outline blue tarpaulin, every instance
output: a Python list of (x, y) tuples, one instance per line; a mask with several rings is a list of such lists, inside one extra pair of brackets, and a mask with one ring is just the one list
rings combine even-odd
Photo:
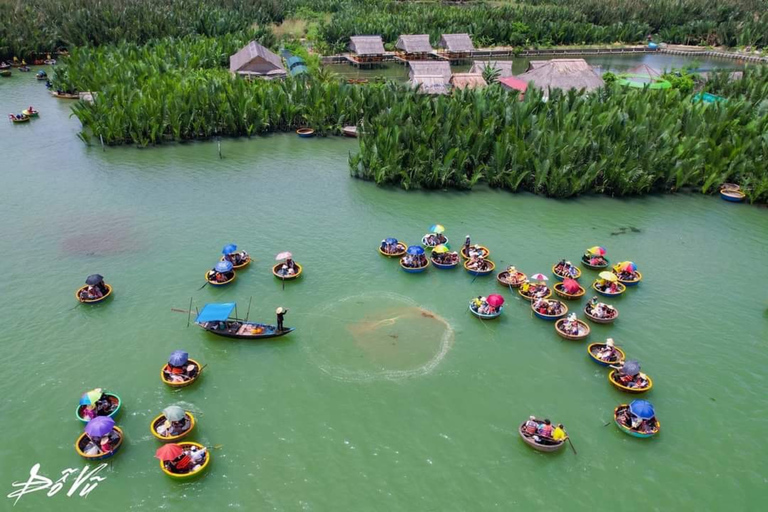
[(235, 308), (235, 303), (221, 303), (215, 304), (206, 304), (196, 319), (196, 323), (202, 323), (212, 321), (224, 321), (228, 319), (231, 313)]

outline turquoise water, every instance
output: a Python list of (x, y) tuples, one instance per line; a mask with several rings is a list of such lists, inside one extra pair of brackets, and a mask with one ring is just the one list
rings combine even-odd
[[(118, 420), (128, 441), (103, 474), (107, 478), (86, 498), (37, 492), (22, 497), (14, 510), (378, 510), (513, 510), (523, 506), (573, 510), (604, 510), (622, 503), (627, 510), (759, 510), (768, 494), (762, 423), (765, 413), (768, 276), (761, 270), (768, 252), (768, 210), (696, 195), (656, 196), (624, 200), (591, 196), (563, 202), (490, 190), (424, 193), (385, 189), (349, 177), (347, 157), (357, 143), (343, 138), (300, 139), (293, 135), (222, 141), (222, 160), (213, 141), (148, 149), (87, 147), (76, 138), (79, 123), (68, 115), (70, 104), (50, 97), (29, 74), (0, 80), (0, 106), (10, 113), (34, 104), (42, 117), (22, 127), (0, 122), (2, 165), (0, 252), (7, 266), (1, 302), (5, 325), (2, 346), (4, 377), (0, 382), (0, 482), (7, 496), (37, 462), (48, 477), (83, 464), (72, 446), (82, 427), (73, 416), (80, 393), (99, 385), (119, 393), (125, 402)], [(609, 386), (604, 370), (588, 360), (585, 343), (560, 341), (550, 324), (532, 317), (526, 304), (488, 278), (473, 278), (461, 270), (409, 275), (375, 252), (380, 239), (392, 235), (414, 244), (435, 221), (443, 224), (455, 245), (467, 234), (490, 248), (497, 266), (513, 264), (529, 274), (548, 270), (560, 258), (576, 259), (588, 245), (605, 245), (612, 260), (633, 259), (645, 276), (643, 283), (614, 302), (622, 314), (614, 326), (593, 326), (591, 342), (611, 337), (654, 379), (655, 387), (646, 397), (655, 404), (663, 432), (651, 441), (629, 438), (611, 424), (613, 407), (633, 399)], [(204, 477), (189, 484), (169, 481), (152, 456), (159, 445), (149, 432), (150, 420), (171, 402), (201, 413), (192, 439), (212, 447), (213, 461)], [(187, 315), (170, 311), (217, 301), (236, 301), (242, 317), (252, 296), (250, 319), (273, 321), (276, 306), (289, 307), (286, 323), (298, 329), (289, 336), (266, 342), (229, 341), (186, 326)], [(566, 424), (578, 453), (539, 454), (521, 442), (515, 428), (531, 413)], [(252, 253), (257, 261), (228, 288), (199, 288), (223, 245), (232, 241)], [(178, 347), (208, 366), (200, 381), (175, 392), (161, 384), (158, 373), (169, 353)], [(77, 306), (72, 295), (89, 273), (101, 272), (115, 288), (114, 298), (100, 306)], [(466, 310), (470, 297), (501, 291), (508, 301), (499, 321), (482, 323)], [(306, 269), (301, 281), (282, 285), (268, 271), (276, 253), (288, 249)]]

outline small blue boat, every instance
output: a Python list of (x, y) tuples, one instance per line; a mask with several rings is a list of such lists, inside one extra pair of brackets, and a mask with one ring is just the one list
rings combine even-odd
[[(410, 273), (420, 273), (425, 271), (428, 267), (430, 262), (425, 256), (425, 252), (423, 248), (419, 246), (413, 245), (407, 248), (406, 252), (407, 254), (401, 258), (400, 257), (399, 263), (401, 267), (405, 272)], [(423, 258), (424, 265), (420, 267), (411, 267), (404, 264), (405, 259), (410, 257), (416, 257)]]
[(746, 197), (744, 193), (739, 190), (720, 190), (720, 197), (724, 200), (730, 202), (743, 202)]
[(427, 262), (424, 266), (420, 267), (406, 267), (403, 263), (402, 258), (400, 261), (400, 265), (402, 269), (403, 270), (408, 273), (422, 273), (428, 268), (429, 264), (429, 260), (427, 260)]
[(503, 306), (499, 307), (496, 313), (492, 314), (483, 314), (474, 309), (472, 303), (470, 303), (469, 308), (470, 312), (477, 317), (484, 320), (488, 320), (498, 318), (502, 314), (503, 310)]
[(545, 299), (545, 302), (558, 302), (561, 306), (561, 313), (554, 315), (548, 315), (537, 311), (535, 307), (536, 301), (531, 304), (532, 311), (537, 318), (548, 321), (554, 321), (564, 317), (568, 314), (568, 308), (566, 304), (560, 301), (556, 300), (549, 300)]
[(310, 128), (301, 128), (296, 131), (296, 132), (299, 137), (303, 138), (307, 138), (314, 137), (314, 129)]
[[(623, 404), (616, 407), (614, 411), (614, 421), (622, 432), (633, 437), (640, 438), (649, 438), (658, 434), (660, 430), (660, 422), (653, 415), (648, 421), (652, 421), (653, 427), (652, 431), (647, 433), (640, 432), (624, 425), (617, 419), (620, 413), (629, 408), (631, 410), (633, 404), (641, 402), (647, 403), (649, 405), (651, 404), (643, 400), (635, 400), (631, 405)], [(653, 412), (652, 405), (650, 411)]]

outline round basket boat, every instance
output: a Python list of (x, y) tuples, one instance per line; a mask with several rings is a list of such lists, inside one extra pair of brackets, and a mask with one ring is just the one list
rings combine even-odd
[(601, 366), (606, 366), (622, 364), (625, 360), (626, 354), (619, 348), (614, 346), (615, 357), (608, 361), (601, 359), (595, 355), (607, 345), (604, 343), (592, 343), (587, 347), (590, 358), (596, 363)]
[(124, 434), (120, 427), (115, 426), (114, 430), (118, 437), (117, 441), (109, 452), (103, 453), (96, 455), (89, 455), (84, 452), (84, 450), (90, 441), (87, 435), (83, 432), (77, 439), (75, 444), (76, 452), (82, 457), (90, 461), (98, 461), (108, 459), (114, 456), (120, 449), (124, 440)]
[[(222, 282), (218, 282), (214, 280), (210, 277), (210, 271), (205, 272), (205, 278), (206, 282), (212, 286), (224, 286), (231, 283), (235, 281), (236, 277), (236, 273), (232, 269), (232, 277), (227, 280)], [(215, 277), (215, 272), (214, 275)]]
[[(252, 259), (250, 255), (246, 253), (247, 256), (246, 259), (239, 264), (235, 265), (233, 262), (233, 268), (234, 270), (238, 270), (247, 267), (252, 261)], [(220, 261), (225, 261), (225, 257), (223, 255), (220, 259)], [(245, 251), (240, 251), (240, 253), (245, 253)]]
[(569, 300), (577, 300), (581, 298), (585, 295), (586, 291), (583, 287), (579, 286), (578, 292), (572, 294), (566, 292), (563, 288), (563, 283), (556, 283), (553, 287), (555, 294), (564, 299)]
[(314, 129), (310, 128), (301, 128), (296, 131), (296, 132), (299, 137), (304, 138), (308, 138), (313, 137), (315, 132)]
[(299, 263), (294, 262), (297, 269), (294, 274), (290, 275), (286, 275), (284, 276), (278, 273), (278, 268), (282, 267), (283, 263), (278, 263), (272, 267), (272, 272), (275, 277), (282, 280), (291, 280), (299, 278), (302, 274), (303, 268)]
[(477, 270), (473, 270), (468, 267), (468, 265), (472, 260), (466, 260), (463, 265), (465, 269), (470, 275), (477, 276), (486, 276), (491, 274), (495, 269), (495, 263), (489, 259), (484, 261), (489, 264), (489, 268), (481, 271)]
[(559, 273), (555, 270), (557, 265), (556, 264), (552, 266), (552, 272), (556, 279), (556, 280), (561, 281), (565, 278), (569, 277), (575, 279), (579, 279), (582, 274), (582, 270), (575, 266), (573, 266), (575, 273), (574, 275), (567, 275)]
[(403, 262), (402, 257), (399, 262), (400, 266), (402, 270), (408, 273), (421, 273), (425, 271), (429, 266), (429, 259), (426, 260), (426, 264), (424, 266), (420, 267), (406, 267)]
[(589, 259), (586, 259), (586, 255), (582, 255), (581, 261), (584, 266), (590, 269), (595, 270), (601, 270), (608, 267), (610, 263), (608, 259), (603, 257), (604, 263), (598, 264), (591, 264)]
[(164, 370), (167, 368), (167, 364), (161, 368), (160, 375), (162, 382), (173, 388), (179, 388), (186, 387), (190, 385), (196, 381), (199, 377), (202, 371), (200, 363), (193, 359), (189, 358), (186, 364), (193, 364), (196, 368), (196, 372), (194, 376), (184, 381), (177, 382), (172, 380), (167, 377), (167, 372)]
[[(187, 473), (174, 473), (167, 469), (164, 462), (160, 460), (159, 464), (162, 471), (167, 475), (178, 480), (194, 478), (202, 473), (209, 465), (211, 458), (210, 450), (206, 450), (204, 460), (197, 469)], [(198, 443), (186, 441), (176, 443), (183, 448), (187, 448), (194, 447), (200, 450), (204, 449), (205, 447)]]
[(22, 114), (31, 118), (32, 117), (39, 117), (39, 111), (35, 110), (32, 110), (26, 109), (22, 111)]
[(439, 269), (452, 269), (457, 267), (459, 263), (458, 257), (455, 262), (449, 263), (440, 263), (434, 260), (434, 252), (430, 258), (432, 265)]
[[(532, 302), (535, 298), (539, 298), (540, 297), (533, 297), (524, 293), (523, 292), (521, 287), (518, 287), (518, 294), (523, 298), (527, 300)], [(542, 296), (540, 298), (545, 299), (546, 299), (550, 298), (552, 294), (552, 290), (547, 287), (547, 292)]]
[[(518, 427), (518, 432), (523, 441), (530, 446), (535, 449), (542, 452), (555, 452), (561, 449), (565, 444), (565, 439), (560, 441), (552, 441), (552, 444), (547, 444), (538, 442), (530, 435), (525, 433), (525, 421)], [(541, 420), (535, 420), (538, 422)]]
[(592, 287), (598, 294), (609, 297), (616, 297), (622, 295), (626, 290), (626, 286), (621, 283), (617, 283), (618, 291), (614, 293), (599, 290), (596, 286), (597, 282), (596, 280), (592, 285)]
[(632, 394), (639, 394), (644, 393), (651, 390), (653, 386), (653, 382), (651, 378), (646, 375), (648, 382), (648, 386), (641, 388), (634, 388), (628, 387), (619, 382), (614, 378), (618, 375), (617, 370), (612, 370), (608, 375), (608, 379), (611, 384), (618, 389), (625, 392)]
[(197, 422), (191, 412), (185, 411), (185, 418), (190, 426), (180, 434), (176, 435), (163, 435), (158, 432), (159, 427), (166, 421), (165, 415), (161, 414), (154, 418), (150, 424), (150, 429), (153, 436), (158, 439), (164, 442), (175, 442), (185, 437), (192, 432)]
[(555, 329), (558, 335), (563, 338), (568, 340), (579, 341), (586, 339), (589, 335), (591, 330), (588, 324), (582, 321), (577, 319), (576, 321), (578, 325), (578, 334), (572, 334), (566, 333), (563, 329), (564, 324), (566, 321), (565, 317), (560, 319), (555, 322)]
[[(112, 418), (116, 417), (120, 410), (122, 403), (120, 398), (117, 394), (110, 392), (103, 392), (103, 393), (112, 405), (113, 409), (107, 416)], [(88, 423), (89, 419), (88, 419), (83, 416), (83, 412), (87, 405), (78, 405), (76, 409), (76, 415), (77, 419), (84, 423)]]
[(730, 202), (742, 202), (745, 200), (746, 194), (739, 190), (728, 190), (720, 189), (720, 197), (724, 200)]
[(527, 277), (524, 273), (517, 271), (512, 275), (507, 271), (503, 271), (497, 274), (497, 282), (501, 285), (506, 287), (519, 288)]
[(585, 316), (591, 321), (595, 323), (602, 324), (609, 324), (614, 322), (618, 318), (619, 314), (618, 310), (614, 306), (607, 305), (607, 308), (615, 313), (612, 316), (604, 318), (595, 317), (592, 313), (592, 309), (588, 303), (584, 310)]
[(407, 246), (401, 242), (397, 242), (396, 246), (398, 250), (394, 253), (387, 253), (382, 250), (381, 246), (379, 246), (378, 251), (383, 256), (391, 258), (397, 257), (401, 257), (405, 255), (407, 250)]
[(95, 304), (104, 301), (112, 295), (112, 289), (111, 285), (105, 283), (105, 287), (107, 288), (107, 292), (102, 297), (94, 299), (80, 299), (80, 292), (89, 287), (87, 285), (79, 288), (75, 293), (76, 300), (81, 303), (86, 304)]
[(612, 271), (617, 277), (619, 282), (627, 287), (635, 286), (640, 283), (643, 277), (641, 272), (637, 271), (635, 272), (636, 276), (635, 279), (629, 280), (620, 278), (617, 271), (615, 269)]
[(498, 318), (502, 314), (503, 310), (503, 306), (500, 306), (496, 312), (492, 314), (483, 314), (479, 312), (473, 308), (473, 301), (470, 301), (469, 308), (470, 312), (477, 317), (484, 320), (488, 320)]
[(618, 416), (625, 410), (629, 408), (629, 404), (621, 404), (614, 409), (614, 421), (621, 431), (631, 436), (639, 438), (649, 438), (658, 434), (660, 430), (660, 422), (654, 418), (654, 429), (650, 432), (640, 432), (622, 424), (618, 419)]
[(353, 138), (357, 138), (358, 134), (356, 126), (345, 126), (342, 128), (342, 132), (344, 136)]
[[(531, 308), (535, 316), (543, 320), (550, 321), (554, 321), (560, 319), (564, 317), (568, 314), (568, 308), (566, 304), (558, 300), (554, 300), (554, 302), (558, 302), (562, 307), (561, 313), (554, 315), (549, 315), (538, 312), (535, 308), (535, 301), (532, 301)], [(544, 299), (548, 302), (552, 302), (550, 300)]]
[(447, 237), (443, 236), (445, 240), (441, 242), (439, 242), (435, 244), (431, 244), (427, 242), (427, 237), (431, 234), (427, 234), (422, 237), (422, 238), (421, 242), (424, 247), (430, 249), (432, 249), (438, 245), (445, 244), (449, 243)]
[(18, 118), (11, 116), (10, 119), (12, 123), (16, 124), (29, 122), (30, 121), (30, 117), (22, 114), (22, 118)]
[[(476, 246), (472, 246), (475, 250), (480, 252), (479, 257), (487, 258), (490, 254), (490, 250), (487, 247), (480, 245)], [(467, 247), (463, 245), (460, 252), (462, 259), (468, 259), (471, 257), (467, 253)]]

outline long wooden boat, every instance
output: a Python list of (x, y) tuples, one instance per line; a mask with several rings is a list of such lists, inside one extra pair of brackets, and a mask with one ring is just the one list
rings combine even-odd
[(314, 136), (314, 129), (310, 128), (299, 128), (296, 132), (299, 137), (305, 138), (309, 138)]
[(82, 457), (90, 461), (98, 461), (108, 459), (114, 456), (120, 449), (124, 440), (124, 434), (120, 427), (115, 426), (114, 431), (118, 434), (118, 439), (110, 452), (98, 454), (99, 455), (89, 455), (84, 452), (84, 450), (91, 440), (87, 436), (84, 431), (78, 438), (75, 443), (76, 452)]
[[(103, 392), (113, 407), (112, 411), (108, 414), (106, 416), (114, 418), (119, 413), (122, 403), (120, 398), (117, 394), (110, 392)], [(88, 423), (89, 419), (85, 418), (83, 415), (83, 411), (88, 406), (84, 405), (78, 405), (76, 409), (76, 415), (77, 419), (84, 423)]]
[(303, 267), (298, 263), (294, 262), (296, 269), (295, 273), (291, 275), (282, 275), (277, 272), (282, 267), (283, 263), (278, 263), (272, 267), (272, 272), (275, 277), (282, 280), (291, 280), (296, 279), (300, 277), (303, 271)]
[[(251, 256), (244, 251), (239, 251), (238, 254), (243, 254), (243, 253), (247, 256), (245, 260), (239, 264), (235, 265), (233, 261), (233, 268), (234, 270), (238, 270), (244, 268), (249, 265), (252, 261), (252, 260)], [(220, 259), (220, 261), (225, 261), (226, 258), (223, 255)]]
[(728, 190), (720, 189), (720, 197), (724, 200), (730, 202), (742, 202), (745, 200), (746, 194), (739, 190)]
[(625, 392), (632, 394), (640, 394), (651, 390), (653, 386), (653, 382), (651, 378), (646, 375), (648, 382), (648, 386), (641, 388), (634, 388), (628, 387), (621, 383), (617, 381), (615, 377), (619, 375), (617, 370), (612, 370), (608, 375), (608, 379), (611, 384), (618, 389)]
[(220, 322), (211, 322), (197, 323), (201, 328), (213, 334), (227, 338), (238, 339), (268, 339), (283, 336), (292, 332), (296, 329), (292, 327), (285, 328), (281, 331), (277, 330), (277, 326), (252, 322), (247, 322), (237, 319), (232, 319), (225, 322), (223, 329)]
[(32, 117), (39, 117), (39, 111), (35, 110), (32, 110), (26, 109), (22, 111), (22, 114), (31, 118)]
[(87, 288), (90, 285), (86, 285), (79, 288), (75, 293), (76, 300), (81, 303), (86, 304), (95, 304), (103, 301), (110, 297), (112, 293), (112, 289), (111, 285), (104, 283), (107, 289), (107, 293), (105, 293), (102, 297), (95, 299), (80, 299), (80, 292)]
[[(480, 251), (479, 257), (486, 258), (490, 255), (490, 251), (487, 247), (480, 245), (476, 246), (471, 246), (476, 250)], [(471, 259), (467, 251), (467, 246), (462, 246), (460, 253), (463, 259)]]
[(619, 347), (614, 347), (615, 357), (607, 361), (600, 359), (596, 354), (607, 345), (604, 343), (592, 343), (587, 348), (590, 358), (596, 363), (601, 366), (606, 366), (623, 364), (626, 357), (625, 353)]
[(539, 297), (534, 297), (530, 295), (525, 294), (522, 289), (522, 287), (518, 287), (518, 294), (523, 298), (531, 302), (537, 298), (548, 299), (550, 298), (552, 294), (552, 290), (550, 288), (546, 287), (547, 291), (543, 296)]
[(26, 115), (22, 115), (19, 119), (13, 115), (9, 115), (9, 119), (10, 119), (12, 123), (16, 124), (29, 122), (30, 121), (30, 117)]
[(618, 419), (620, 413), (629, 408), (629, 404), (621, 404), (614, 409), (614, 421), (621, 431), (631, 436), (639, 438), (649, 438), (658, 434), (660, 430), (660, 422), (655, 418), (653, 418), (654, 424), (654, 428), (650, 433), (640, 432), (622, 424)]
[(503, 310), (503, 306), (500, 306), (496, 312), (492, 314), (483, 314), (476, 310), (473, 306), (473, 301), (470, 301), (469, 308), (470, 312), (477, 317), (484, 320), (488, 320), (498, 318), (502, 314)]
[(595, 270), (601, 270), (606, 268), (611, 264), (607, 258), (603, 258), (606, 263), (594, 265), (589, 262), (591, 260), (586, 258), (586, 255), (582, 255), (581, 261), (584, 266), (590, 269)]
[(562, 307), (562, 312), (558, 314), (552, 315), (545, 314), (538, 312), (535, 308), (535, 301), (532, 301), (531, 308), (535, 316), (543, 320), (550, 321), (554, 321), (562, 318), (568, 314), (568, 308), (566, 304), (560, 301), (554, 300), (560, 303)]
[[(202, 473), (208, 466), (211, 460), (211, 451), (206, 449), (204, 459), (202, 463), (197, 469), (187, 473), (174, 473), (166, 468), (166, 463), (162, 461), (159, 461), (160, 469), (167, 475), (177, 480), (190, 479), (195, 477)], [(205, 447), (199, 443), (184, 441), (177, 444), (183, 448), (187, 448), (194, 447), (200, 450), (204, 449)]]
[(592, 309), (588, 303), (584, 310), (585, 316), (591, 321), (595, 323), (602, 324), (608, 324), (613, 323), (617, 319), (619, 315), (619, 311), (615, 307), (608, 305), (607, 306), (610, 310), (614, 312), (613, 316), (605, 318), (601, 318), (597, 317), (592, 314)]
[(570, 334), (564, 331), (564, 324), (567, 320), (563, 318), (556, 320), (555, 329), (558, 335), (563, 338), (569, 340), (578, 341), (586, 339), (589, 335), (591, 330), (588, 324), (580, 320), (574, 320), (578, 325), (578, 334)]
[(382, 250), (381, 246), (379, 246), (378, 251), (383, 256), (391, 258), (396, 257), (401, 257), (405, 255), (407, 251), (407, 246), (402, 242), (397, 242), (396, 246), (398, 250), (394, 253), (387, 253)]
[(194, 376), (184, 381), (177, 382), (172, 380), (168, 378), (168, 373), (165, 369), (169, 366), (166, 364), (161, 368), (160, 375), (162, 382), (173, 388), (179, 388), (186, 387), (190, 385), (196, 381), (199, 377), (202, 371), (202, 367), (199, 362), (195, 360), (190, 358), (187, 363), (187, 365), (191, 364), (196, 367), (196, 371)]
[(617, 277), (619, 282), (627, 287), (635, 286), (641, 282), (643, 276), (641, 272), (637, 271), (635, 272), (636, 278), (632, 280), (623, 279), (619, 277), (618, 273), (615, 269), (613, 272)]
[(425, 265), (418, 267), (406, 267), (403, 262), (403, 258), (401, 258), (399, 262), (400, 266), (402, 270), (408, 273), (419, 273), (423, 272), (428, 268), (430, 263), (429, 259), (426, 259)]
[(440, 263), (436, 261), (435, 262), (434, 256), (434, 252), (430, 258), (431, 262), (436, 268), (441, 269), (452, 269), (457, 267), (459, 263), (458, 255), (455, 256), (457, 256), (455, 261), (451, 263)]
[(565, 444), (565, 440), (557, 441), (552, 441), (552, 444), (546, 444), (537, 442), (533, 437), (525, 432), (525, 422), (522, 422), (518, 428), (518, 432), (523, 441), (530, 446), (538, 451), (551, 453), (560, 450)]
[(167, 442), (175, 442), (185, 437), (192, 432), (196, 424), (196, 420), (192, 413), (185, 411), (185, 418), (189, 425), (181, 434), (175, 435), (163, 435), (158, 432), (159, 427), (166, 421), (166, 417), (162, 414), (161, 414), (154, 418), (150, 424), (150, 429), (153, 436), (162, 441)]
[(585, 295), (586, 291), (583, 287), (579, 286), (579, 290), (575, 293), (571, 294), (566, 292), (563, 287), (563, 283), (557, 282), (553, 287), (555, 294), (564, 299), (569, 300), (577, 300), (581, 298)]
[(582, 271), (578, 267), (574, 266), (573, 267), (576, 271), (574, 275), (567, 275), (559, 273), (555, 270), (557, 265), (558, 264), (552, 265), (552, 272), (555, 277), (558, 281), (562, 281), (564, 278), (569, 277), (574, 279), (578, 279), (582, 276)]
[(599, 294), (605, 296), (612, 297), (616, 297), (622, 295), (626, 290), (626, 286), (621, 283), (617, 283), (618, 290), (616, 293), (612, 293), (605, 291), (600, 290), (596, 287), (597, 281), (592, 283), (592, 288)]
[(438, 245), (445, 244), (449, 243), (447, 237), (443, 236), (444, 240), (444, 241), (433, 244), (428, 243), (427, 241), (427, 237), (433, 233), (428, 233), (423, 236), (421, 242), (424, 247), (430, 249), (432, 249)]
[(484, 260), (490, 266), (485, 270), (474, 270), (468, 267), (469, 263), (471, 263), (471, 260), (466, 260), (463, 265), (465, 270), (471, 275), (476, 276), (486, 276), (491, 274), (495, 269), (495, 263), (490, 260)]
[(519, 288), (527, 277), (523, 272), (517, 271), (512, 275), (506, 270), (497, 274), (497, 280), (502, 286), (515, 288)]
[(205, 274), (205, 278), (206, 282), (212, 286), (224, 286), (231, 283), (235, 281), (236, 277), (234, 270), (230, 271), (232, 274), (231, 278), (223, 282), (214, 281), (213, 277), (216, 273), (209, 270)]
[(50, 93), (55, 97), (61, 99), (79, 100), (79, 94), (74, 94), (62, 92), (54, 91)]
[(342, 128), (342, 132), (344, 136), (353, 138), (357, 138), (358, 135), (356, 126), (345, 126)]

